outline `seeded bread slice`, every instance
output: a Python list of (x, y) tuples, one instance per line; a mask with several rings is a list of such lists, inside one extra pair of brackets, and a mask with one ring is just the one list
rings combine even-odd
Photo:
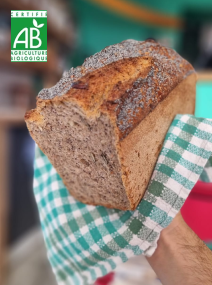
[(29, 130), (32, 137), (51, 162), (58, 172), (67, 188), (74, 197), (84, 203), (126, 210), (134, 210), (144, 194), (159, 154), (166, 133), (175, 115), (179, 113), (193, 114), (195, 102), (195, 89), (196, 75), (192, 66), (171, 49), (164, 47), (153, 41), (143, 41), (128, 40), (118, 44), (107, 47), (100, 52), (86, 59), (83, 66), (72, 69), (64, 74), (62, 78), (54, 87), (42, 90), (38, 95), (36, 109), (26, 112), (25, 119)]

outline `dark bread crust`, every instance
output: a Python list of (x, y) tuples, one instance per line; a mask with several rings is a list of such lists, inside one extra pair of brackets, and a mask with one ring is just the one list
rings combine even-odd
[[(173, 50), (165, 47), (153, 41), (147, 41), (141, 42), (132, 40), (128, 40), (118, 44), (107, 47), (98, 53), (85, 60), (83, 65), (65, 73), (63, 77), (54, 87), (47, 89), (43, 89), (38, 96), (38, 102), (45, 100), (60, 100), (75, 99), (87, 112), (87, 116), (91, 115), (98, 116), (99, 112), (107, 112), (111, 116), (115, 118), (120, 140), (124, 139), (160, 102), (164, 100), (173, 89), (184, 79), (194, 71), (193, 67)], [(111, 88), (108, 87), (111, 81)]]
[[(101, 205), (110, 208), (115, 208), (123, 210), (134, 210), (145, 192), (166, 133), (171, 122), (177, 113), (193, 113), (194, 109), (196, 76), (193, 67), (173, 50), (164, 47), (153, 41), (137, 42), (139, 41), (128, 40), (116, 45), (108, 47), (86, 60), (82, 66), (71, 70), (64, 74), (63, 78), (52, 88), (42, 90), (39, 94), (37, 100), (37, 108), (26, 113), (25, 118), (30, 134), (52, 163), (70, 192), (75, 198), (86, 204)], [(110, 135), (105, 139), (113, 138), (113, 142), (108, 143), (105, 149), (110, 160), (107, 164), (116, 165), (104, 183), (89, 190), (86, 195), (80, 196), (80, 190), (86, 190), (83, 185), (73, 190), (71, 169), (73, 168), (72, 162), (74, 158), (80, 168), (81, 159), (76, 156), (80, 148), (77, 143), (75, 152), (69, 149), (75, 138), (74, 127), (70, 123), (76, 122), (72, 116), (71, 105), (79, 111), (83, 119), (82, 128), (89, 128), (92, 132), (91, 122), (97, 122), (104, 116), (108, 119), (104, 128), (111, 129)], [(99, 147), (102, 152), (100, 141), (104, 135), (101, 131), (105, 129), (101, 126), (94, 135), (100, 140), (91, 151), (91, 147), (95, 142), (90, 138), (89, 143), (85, 138), (85, 133), (82, 134), (80, 142), (84, 142), (86, 146), (83, 151), (85, 156), (92, 151), (96, 151)], [(94, 182), (96, 167), (89, 159), (90, 167), (94, 167), (90, 173)], [(101, 155), (97, 154), (98, 167), (103, 162)], [(112, 192), (117, 194), (115, 200), (111, 200)], [(120, 180), (113, 180), (116, 174), (121, 176)], [(94, 199), (89, 196), (90, 192), (95, 193)], [(105, 195), (103, 200), (99, 199), (99, 194)], [(110, 144), (114, 150), (110, 152)], [(80, 132), (80, 126), (76, 132)], [(92, 180), (88, 177), (84, 180)]]

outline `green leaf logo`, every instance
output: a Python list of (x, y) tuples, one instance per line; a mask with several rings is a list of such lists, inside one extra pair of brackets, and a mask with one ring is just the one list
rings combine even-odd
[(44, 24), (37, 25), (39, 24), (37, 22), (34, 18), (33, 20), (33, 24), (36, 28), (40, 28), (44, 26)]

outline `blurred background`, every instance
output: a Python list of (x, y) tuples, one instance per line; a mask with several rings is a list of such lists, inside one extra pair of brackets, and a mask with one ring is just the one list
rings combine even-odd
[[(162, 0), (70, 0), (0, 0), (0, 7), (0, 284), (7, 285), (55, 285), (56, 282), (47, 259), (32, 188), (33, 173), (34, 143), (29, 135), (23, 119), (26, 110), (35, 107), (37, 93), (44, 87), (53, 86), (60, 78), (64, 71), (83, 63), (84, 59), (107, 46), (128, 39), (144, 40), (148, 38), (152, 38), (166, 46), (173, 48), (193, 64), (199, 73), (199, 80), (212, 81), (212, 0), (180, 0), (176, 1)], [(48, 61), (40, 63), (26, 62), (11, 62), (10, 55), (10, 18), (11, 10), (48, 10)], [(160, 282), (143, 257), (137, 258), (120, 267), (113, 276), (106, 281), (98, 281), (101, 285), (105, 282), (115, 285), (139, 284), (152, 285)], [(208, 244), (212, 243), (212, 235), (206, 233)]]

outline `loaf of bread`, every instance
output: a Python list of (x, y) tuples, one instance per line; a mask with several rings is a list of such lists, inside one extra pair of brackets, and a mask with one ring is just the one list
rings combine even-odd
[(36, 109), (27, 112), (25, 118), (30, 134), (40, 148), (47, 156), (63, 180), (67, 188), (74, 197), (84, 203), (125, 210), (134, 210), (143, 196), (146, 189), (155, 165), (167, 131), (176, 114), (193, 114), (195, 102), (195, 91), (196, 75), (192, 66), (172, 49), (165, 47), (151, 40), (142, 42), (133, 40), (128, 40), (108, 47), (86, 59), (81, 67), (71, 68), (54, 87), (42, 90), (38, 95)]

